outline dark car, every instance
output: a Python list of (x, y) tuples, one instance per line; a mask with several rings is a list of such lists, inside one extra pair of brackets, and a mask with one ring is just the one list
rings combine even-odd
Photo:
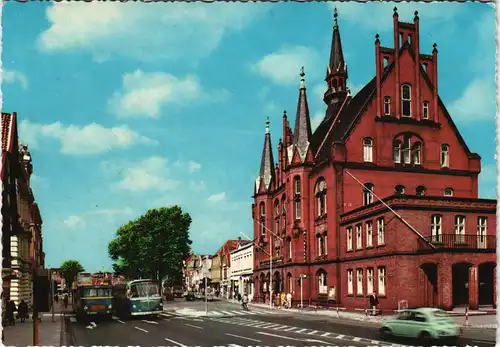
[(195, 301), (196, 299), (195, 294), (192, 292), (188, 292), (186, 296), (186, 301)]

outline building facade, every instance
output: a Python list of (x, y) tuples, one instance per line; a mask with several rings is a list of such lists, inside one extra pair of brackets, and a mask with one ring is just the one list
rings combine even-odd
[(400, 306), (435, 306), (447, 309), (466, 304), (473, 308), (479, 305), (495, 305), (496, 227), (496, 200), (478, 199), (478, 176), (481, 170), (481, 158), (468, 147), (438, 94), (438, 51), (435, 43), (430, 54), (421, 52), (419, 40), (419, 17), (416, 11), (413, 23), (400, 22), (396, 7), (393, 14), (394, 48), (382, 47), (378, 34), (375, 38), (375, 76), (356, 95), (351, 96), (347, 86), (348, 72), (343, 53), (338, 19), (335, 11), (331, 51), (326, 74), (324, 101), (327, 106), (324, 119), (312, 133), (305, 83), (305, 75), (302, 71), (293, 133), (285, 112), (275, 163), (272, 149), (269, 121), (267, 122), (260, 172), (255, 184), (252, 211), (255, 238), (254, 279), (257, 301), (269, 300), (269, 288), (274, 293), (288, 291), (296, 301), (302, 289), (305, 300), (321, 301), (326, 293), (345, 308), (367, 308), (369, 293), (378, 292), (381, 309), (394, 309)]
[(218, 253), (216, 253), (216, 254), (212, 256), (212, 262), (210, 272), (211, 270), (211, 287), (214, 294), (219, 295), (220, 291), (221, 273), (221, 266), (220, 257)]
[(232, 288), (234, 288), (234, 292), (242, 294), (247, 293), (250, 300), (252, 300), (254, 291), (253, 288), (253, 268), (254, 260), (253, 253), (254, 247), (252, 242), (241, 242), (235, 250), (231, 252), (230, 259), (231, 265), (230, 272), (231, 270), (231, 275), (230, 279)]
[(4, 297), (12, 300), (17, 304), (22, 300), (32, 304), (33, 286), (34, 275), (41, 275), (45, 272), (44, 265), (44, 256), (42, 244), (42, 219), (31, 188), (30, 179), (33, 172), (31, 156), (26, 145), (22, 144), (19, 139), (17, 129), (17, 114), (2, 113), (1, 117), (2, 155), (2, 235), (3, 257), (2, 272)]

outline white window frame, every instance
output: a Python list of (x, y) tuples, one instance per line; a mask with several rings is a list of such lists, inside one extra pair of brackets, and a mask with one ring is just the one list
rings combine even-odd
[(435, 242), (442, 242), (442, 216), (440, 215), (432, 215), (431, 218), (431, 233), (432, 241)]
[(401, 152), (402, 148), (402, 144), (400, 140), (396, 140), (394, 141), (393, 142), (393, 159), (394, 163), (400, 164), (402, 160), (402, 154)]
[(441, 154), (440, 159), (441, 167), (444, 168), (448, 168), (449, 166), (449, 149), (450, 149), (449, 145), (445, 144), (442, 144), (441, 147)]
[(356, 230), (356, 249), (362, 249), (362, 226), (363, 225), (359, 224), (355, 226)]
[(424, 196), (426, 191), (426, 190), (425, 186), (417, 186), (416, 189), (416, 195), (419, 196)]
[(410, 164), (411, 162), (412, 157), (411, 154), (411, 140), (409, 136), (405, 136), (403, 140), (402, 147), (402, 162), (405, 164)]
[(429, 119), (429, 103), (428, 101), (424, 101), (422, 107), (422, 119)]
[(378, 267), (377, 269), (378, 289), (378, 295), (381, 296), (386, 296), (386, 268), (384, 267)]
[(411, 153), (412, 158), (411, 159), (413, 164), (418, 165), (422, 164), (421, 163), (421, 151), (422, 147), (420, 142), (416, 142), (413, 146)]
[(465, 229), (466, 217), (462, 215), (458, 215), (456, 216), (455, 217), (455, 241), (458, 243), (464, 243), (465, 241)]
[(385, 244), (385, 222), (383, 217), (377, 219), (377, 234), (378, 245), (380, 246)]
[[(411, 97), (411, 86), (408, 84), (403, 84), (401, 87), (401, 117), (410, 118), (412, 117), (411, 102), (412, 102)], [(406, 102), (409, 104), (409, 115), (406, 115), (403, 113), (405, 101)], [(407, 86), (408, 90), (408, 92), (409, 98), (407, 99), (404, 98), (404, 90)]]
[(354, 290), (353, 289), (353, 271), (352, 269), (348, 269), (347, 272), (348, 291), (348, 295), (353, 295)]
[(321, 235), (318, 235), (317, 240), (318, 238), (318, 256), (322, 256), (323, 254), (323, 240)]
[(363, 188), (363, 205), (365, 206), (370, 204), (373, 203), (374, 197), (373, 193), (374, 191), (374, 185), (371, 183), (366, 183)]
[(289, 251), (288, 258), (291, 259), (292, 259), (292, 241), (291, 239), (287, 241), (288, 243), (288, 253)]
[(477, 247), (481, 249), (485, 249), (487, 246), (487, 220), (488, 218), (484, 216), (479, 216), (477, 220), (478, 220), (477, 229), (477, 236), (478, 240), (477, 243)]
[(294, 204), (295, 220), (301, 220), (301, 200), (299, 199), (295, 200), (294, 199)]
[(453, 197), (454, 193), (453, 189), (448, 187), (444, 189), (443, 194), (446, 197)]
[(373, 279), (374, 281), (374, 272), (373, 268), (368, 268), (367, 271), (367, 294), (370, 294), (374, 292)]
[(321, 272), (318, 277), (318, 289), (322, 286), (326, 286), (326, 274), (325, 272)]
[(324, 255), (327, 255), (328, 254), (327, 239), (327, 234), (324, 234), (323, 237), (323, 243), (324, 251)]
[(363, 156), (364, 162), (373, 162), (373, 139), (367, 137), (363, 139)]
[(294, 179), (294, 194), (297, 196), (301, 195), (301, 180), (299, 176), (295, 176)]
[(262, 201), (259, 205), (260, 216), (263, 217), (265, 217), (265, 203), (263, 202)]
[(353, 229), (352, 227), (348, 227), (347, 230), (347, 250), (349, 251), (353, 250)]
[(357, 275), (357, 286), (356, 291), (357, 295), (364, 295), (363, 278), (363, 269), (357, 269), (356, 273)]
[(391, 112), (391, 98), (387, 96), (385, 97), (384, 98), (384, 115), (386, 116), (390, 116)]
[(373, 245), (373, 222), (371, 221), (367, 221), (365, 225), (366, 229), (366, 246), (368, 247), (372, 247)]
[(266, 235), (266, 231), (264, 223), (266, 222), (264, 221), (259, 221), (260, 233), (261, 236), (265, 236)]

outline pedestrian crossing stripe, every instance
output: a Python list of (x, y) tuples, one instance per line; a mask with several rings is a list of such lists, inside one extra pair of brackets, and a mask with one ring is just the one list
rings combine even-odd
[(187, 310), (180, 311), (165, 311), (160, 315), (165, 315), (189, 317), (221, 317), (219, 318), (228, 317), (242, 316), (261, 315), (283, 315), (283, 313), (269, 311), (253, 310), (249, 311), (227, 310), (209, 310), (207, 313), (203, 310), (192, 310), (186, 311)]
[(395, 344), (390, 344), (386, 342), (364, 338), (322, 331), (318, 331), (313, 329), (309, 329), (278, 324), (239, 317), (229, 319), (225, 318), (208, 317), (207, 319), (212, 321), (236, 325), (246, 326), (256, 328), (275, 330), (283, 330), (283, 331), (312, 336), (319, 336), (355, 342), (366, 343), (372, 345), (383, 345), (389, 347), (404, 347), (403, 345)]

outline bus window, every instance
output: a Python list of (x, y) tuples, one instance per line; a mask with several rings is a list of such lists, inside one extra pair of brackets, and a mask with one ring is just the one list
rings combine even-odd
[(139, 283), (134, 283), (131, 287), (132, 297), (137, 297), (137, 296), (141, 297), (160, 296), (160, 285), (159, 283), (149, 282), (141, 282)]
[(85, 288), (83, 297), (108, 297), (112, 296), (112, 292), (111, 288)]

